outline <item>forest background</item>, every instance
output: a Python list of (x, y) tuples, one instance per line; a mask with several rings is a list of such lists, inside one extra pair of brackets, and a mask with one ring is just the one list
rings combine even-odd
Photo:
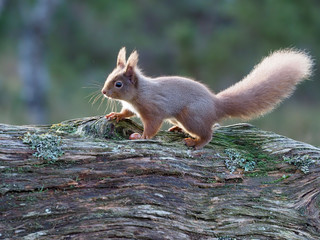
[[(320, 1), (314, 0), (212, 0), (176, 0), (92, 0), (0, 0), (0, 123), (17, 124), (50, 124), (73, 118), (104, 114), (112, 110), (106, 107), (106, 101), (100, 105), (100, 99), (92, 106), (93, 99), (89, 102), (92, 93), (99, 91), (110, 71), (114, 68), (117, 54), (121, 46), (126, 46), (129, 52), (136, 48), (140, 54), (139, 64), (147, 75), (153, 76), (166, 75), (180, 75), (190, 77), (205, 83), (215, 92), (219, 92), (243, 78), (262, 57), (277, 49), (294, 47), (309, 52), (315, 60), (314, 73), (310, 81), (305, 82), (299, 86), (293, 96), (271, 113), (250, 123), (266, 130), (270, 130), (298, 140), (320, 146), (320, 83), (319, 79), (320, 39)], [(226, 120), (223, 124), (239, 122), (239, 120)]]

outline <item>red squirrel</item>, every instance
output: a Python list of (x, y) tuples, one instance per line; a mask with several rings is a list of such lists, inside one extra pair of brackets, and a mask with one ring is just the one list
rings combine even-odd
[(111, 112), (105, 118), (120, 120), (136, 115), (140, 117), (145, 127), (141, 138), (149, 139), (156, 135), (165, 119), (175, 126), (169, 130), (183, 130), (193, 137), (184, 140), (187, 146), (199, 149), (206, 145), (212, 138), (213, 131), (212, 126), (222, 119), (229, 117), (237, 117), (249, 119), (262, 115), (272, 110), (284, 99), (291, 95), (297, 84), (311, 75), (313, 62), (309, 56), (304, 52), (290, 49), (277, 51), (264, 58), (250, 73), (239, 82), (215, 95), (204, 85), (191, 79), (178, 76), (164, 76), (153, 78), (145, 76), (138, 67), (138, 51), (133, 51), (126, 62), (126, 51), (124, 47), (119, 51), (116, 67), (107, 78), (101, 92), (106, 97), (121, 101), (123, 107), (120, 113)]

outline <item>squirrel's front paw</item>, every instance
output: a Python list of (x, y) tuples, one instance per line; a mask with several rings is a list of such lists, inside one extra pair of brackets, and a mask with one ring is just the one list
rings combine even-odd
[(104, 117), (107, 118), (109, 120), (116, 120), (116, 122), (118, 122), (123, 119), (124, 119), (124, 118), (121, 113), (118, 113), (112, 112), (108, 114)]

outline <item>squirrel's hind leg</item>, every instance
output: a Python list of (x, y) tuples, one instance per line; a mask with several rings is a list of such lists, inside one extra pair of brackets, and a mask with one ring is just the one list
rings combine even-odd
[(195, 147), (195, 149), (200, 149), (204, 146), (209, 142), (211, 141), (212, 137), (212, 131), (213, 133), (211, 126), (206, 126), (205, 124), (201, 124), (191, 121), (187, 121), (186, 122), (184, 118), (184, 122), (181, 122), (185, 131), (195, 138), (185, 138), (184, 141), (187, 146), (191, 147)]
[(178, 122), (182, 125), (183, 129), (195, 139), (189, 138), (185, 138), (185, 144), (191, 147), (195, 147), (195, 149), (200, 149), (212, 140), (212, 128), (214, 117), (209, 114), (200, 114), (204, 112), (199, 112), (197, 106), (192, 108), (184, 108), (179, 114), (176, 118)]

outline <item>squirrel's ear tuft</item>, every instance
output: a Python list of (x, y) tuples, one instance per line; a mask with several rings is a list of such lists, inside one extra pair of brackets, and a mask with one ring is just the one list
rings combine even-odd
[(134, 68), (134, 66), (135, 68), (138, 62), (138, 55), (137, 51), (133, 51), (129, 57), (127, 62), (127, 66), (129, 66), (129, 65)]
[(125, 76), (129, 78), (130, 81), (134, 84), (135, 84), (137, 79), (136, 78), (134, 70), (137, 65), (138, 61), (138, 55), (137, 51), (133, 51), (135, 52), (132, 52), (128, 59), (126, 67)]
[(119, 67), (124, 68), (126, 64), (126, 48), (124, 47), (122, 47), (119, 52), (118, 54), (117, 63), (117, 67)]

